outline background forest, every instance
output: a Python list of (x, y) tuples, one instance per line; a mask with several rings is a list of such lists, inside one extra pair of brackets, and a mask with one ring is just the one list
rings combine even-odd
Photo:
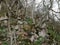
[(37, 0), (0, 0), (0, 45), (60, 45), (60, 0), (39, 0), (41, 1)]

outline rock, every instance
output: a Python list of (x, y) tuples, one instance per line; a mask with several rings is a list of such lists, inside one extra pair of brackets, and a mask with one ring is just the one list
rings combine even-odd
[(22, 21), (18, 21), (19, 24), (23, 24), (23, 22)]
[(18, 29), (19, 28), (17, 24), (15, 27), (15, 29)]
[(45, 37), (46, 35), (46, 31), (43, 29), (40, 33), (39, 31), (39, 36)]

